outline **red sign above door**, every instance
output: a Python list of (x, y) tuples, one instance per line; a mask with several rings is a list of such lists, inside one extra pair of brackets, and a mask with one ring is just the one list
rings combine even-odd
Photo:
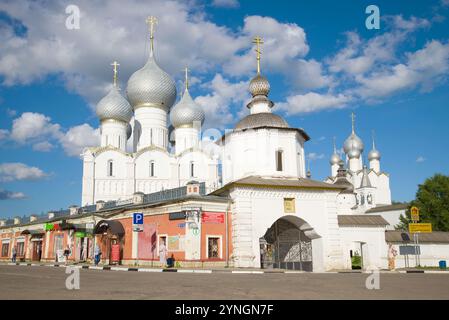
[(224, 213), (203, 213), (202, 216), (202, 223), (212, 223), (219, 224), (224, 223)]

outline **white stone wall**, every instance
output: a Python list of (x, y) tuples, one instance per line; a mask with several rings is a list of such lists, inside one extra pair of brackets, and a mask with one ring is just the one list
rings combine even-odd
[[(287, 131), (272, 129), (257, 129), (240, 132), (234, 132), (226, 137), (223, 149), (223, 157), (224, 161), (223, 170), (223, 184), (251, 175), (261, 175), (283, 177), (305, 177), (304, 144), (303, 138), (295, 131)], [(276, 171), (276, 153), (279, 149), (283, 152), (283, 158), (282, 171)]]
[[(93, 204), (97, 201), (121, 200), (131, 198), (134, 192), (151, 193), (186, 185), (189, 181), (195, 180), (206, 183), (207, 191), (210, 192), (220, 187), (218, 172), (218, 161), (211, 158), (200, 150), (187, 150), (177, 157), (159, 148), (149, 147), (135, 154), (127, 154), (115, 149), (106, 149), (95, 156), (87, 149), (84, 155), (83, 178), (82, 205)], [(113, 176), (108, 175), (108, 161), (113, 162)], [(190, 176), (190, 162), (194, 162), (194, 177)], [(150, 162), (154, 161), (154, 176), (150, 175)]]
[(101, 147), (105, 147), (109, 145), (122, 150), (122, 151), (126, 151), (127, 137), (126, 131), (127, 129), (127, 123), (119, 121), (113, 120), (106, 120), (102, 122), (100, 127), (101, 131)]
[(165, 109), (154, 107), (140, 107), (135, 110), (135, 122), (134, 126), (135, 134), (134, 132), (135, 150), (137, 151), (152, 145), (165, 149), (167, 149), (168, 145), (167, 113)]
[[(236, 187), (231, 190), (230, 195), (233, 200), (232, 214), (233, 259), (235, 267), (260, 267), (260, 259), (259, 238), (264, 236), (265, 232), (279, 219), (288, 216), (293, 216), (305, 221), (303, 228), (313, 228), (307, 234), (312, 238), (313, 258), (313, 271), (323, 271), (343, 268), (342, 264), (336, 202), (337, 193), (329, 191), (318, 191), (293, 189), (289, 190), (275, 189), (269, 187), (263, 188)], [(284, 198), (296, 198), (296, 212), (289, 214), (284, 213)]]
[(344, 269), (351, 269), (351, 265), (350, 250), (357, 251), (363, 255), (363, 268), (367, 270), (382, 269), (387, 269), (388, 265), (387, 257), (388, 251), (385, 240), (385, 227), (370, 227), (346, 226), (340, 228), (342, 247), (342, 251), (344, 262)]
[[(443, 260), (446, 261), (446, 264), (449, 265), (449, 244), (445, 243), (444, 244), (436, 243), (426, 243), (424, 244), (420, 243), (420, 251), (421, 249), (420, 262), (421, 266), (432, 267), (439, 267), (439, 261)], [(394, 248), (397, 250), (398, 254), (395, 259), (395, 264), (396, 268), (405, 268), (405, 256), (399, 255), (399, 246), (403, 244), (393, 243)], [(414, 255), (409, 255), (409, 267), (415, 267), (417, 264), (417, 262)], [(388, 257), (383, 258), (388, 262)]]

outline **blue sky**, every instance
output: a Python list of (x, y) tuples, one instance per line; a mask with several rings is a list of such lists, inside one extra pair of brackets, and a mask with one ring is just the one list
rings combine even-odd
[[(178, 88), (182, 86), (182, 68), (187, 64), (192, 71), (191, 93), (206, 112), (206, 126), (219, 129), (230, 128), (247, 111), (244, 106), (248, 98), (247, 85), (256, 70), (251, 38), (260, 34), (265, 40), (262, 58), (262, 73), (268, 77), (272, 87), (270, 97), (276, 104), (275, 111), (284, 116), (292, 126), (301, 127), (313, 138), (305, 145), (314, 179), (323, 180), (330, 172), (328, 160), (332, 151), (332, 136), (340, 147), (350, 132), (350, 112), (356, 112), (356, 131), (365, 143), (365, 157), (371, 146), (371, 131), (375, 129), (376, 145), (382, 154), (381, 168), (389, 173), (393, 200), (406, 201), (413, 199), (418, 184), (435, 173), (448, 174), (449, 142), (448, 110), (449, 92), (449, 1), (238, 1), (234, 0), (192, 1), (131, 1), (124, 7), (122, 1), (87, 1), (54, 2), (38, 1), (3, 1), (0, 5), (0, 217), (39, 213), (80, 203), (82, 163), (78, 156), (83, 147), (94, 144), (98, 136), (98, 121), (94, 112), (95, 103), (106, 93), (111, 82), (110, 63), (116, 59), (121, 63), (119, 77), (123, 89), (130, 74), (143, 65), (148, 52), (146, 16), (155, 14), (159, 19), (156, 34), (156, 55), (160, 65), (177, 80)], [(375, 3), (382, 13), (380, 30), (368, 30), (365, 26), (365, 7)], [(70, 4), (78, 5), (81, 13), (80, 30), (65, 29), (66, 7)]]

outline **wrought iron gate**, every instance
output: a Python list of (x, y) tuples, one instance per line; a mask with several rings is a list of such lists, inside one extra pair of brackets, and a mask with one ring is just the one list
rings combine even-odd
[(267, 231), (264, 237), (260, 239), (261, 267), (265, 269), (277, 268), (282, 269), (297, 270), (312, 271), (312, 244), (310, 239), (296, 226), (288, 221), (280, 219)]

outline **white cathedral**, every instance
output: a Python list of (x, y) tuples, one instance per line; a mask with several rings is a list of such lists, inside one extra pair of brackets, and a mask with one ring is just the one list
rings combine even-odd
[[(117, 62), (113, 62), (114, 70), (113, 84), (109, 93), (97, 103), (96, 112), (100, 120), (101, 146), (84, 149), (82, 205), (87, 205), (102, 201), (129, 199), (136, 192), (150, 193), (182, 186), (193, 180), (206, 183), (207, 190), (211, 192), (230, 182), (252, 175), (268, 176), (281, 178), (298, 177), (306, 178), (304, 143), (310, 139), (303, 129), (290, 127), (285, 119), (271, 112), (274, 103), (268, 98), (270, 87), (268, 80), (260, 74), (260, 38), (258, 42), (257, 73), (248, 86), (253, 99), (247, 104), (250, 114), (239, 121), (232, 132), (223, 136), (217, 143), (221, 148), (220, 157), (205, 151), (202, 145), (200, 136), (205, 114), (201, 107), (195, 103), (190, 95), (186, 68), (185, 88), (181, 99), (174, 105), (177, 94), (175, 80), (156, 63), (154, 51), (154, 37), (152, 31), (149, 58), (143, 67), (132, 74), (127, 83), (126, 98), (120, 93), (117, 75)], [(390, 205), (391, 201), (388, 174), (380, 170), (380, 152), (374, 146), (368, 155), (369, 169), (363, 164), (364, 143), (355, 133), (353, 115), (352, 132), (344, 143), (345, 163), (335, 149), (330, 159), (331, 175), (324, 181), (333, 184), (343, 184), (349, 186), (339, 203), (340, 210), (361, 213), (378, 205)], [(276, 128), (276, 130), (253, 130), (260, 127)], [(222, 173), (218, 167), (222, 163)]]
[[(117, 80), (117, 63), (114, 63), (114, 82), (111, 90), (97, 105), (96, 112), (100, 120), (101, 146), (84, 149), (82, 206), (102, 201), (131, 199), (136, 192), (149, 193), (184, 186), (191, 181), (204, 182), (209, 195), (231, 199), (230, 210), (232, 214), (233, 255), (234, 267), (259, 267), (263, 262), (259, 253), (262, 247), (266, 250), (274, 240), (284, 237), (296, 243), (295, 249), (306, 269), (317, 271), (351, 268), (351, 256), (358, 252), (362, 254), (365, 267), (386, 267), (388, 249), (385, 232), (394, 228), (405, 209), (392, 206), (388, 174), (380, 170), (380, 153), (374, 146), (368, 155), (369, 169), (363, 162), (364, 142), (356, 135), (354, 114), (352, 120), (352, 131), (343, 146), (345, 157), (338, 154), (334, 143), (334, 152), (330, 159), (331, 175), (324, 182), (312, 180), (306, 170), (304, 145), (310, 138), (303, 129), (290, 127), (287, 121), (271, 111), (274, 104), (269, 98), (270, 84), (260, 71), (261, 38), (256, 37), (254, 42), (257, 46), (257, 75), (250, 81), (249, 88), (252, 98), (248, 104), (249, 114), (239, 121), (233, 128), (214, 143), (218, 156), (206, 151), (199, 134), (206, 115), (190, 96), (186, 69), (185, 89), (181, 99), (175, 104), (177, 93), (174, 79), (159, 66), (155, 58), (153, 27), (151, 22), (151, 43), (148, 61), (128, 79), (125, 98), (120, 92)], [(132, 150), (127, 149), (127, 144), (132, 144)], [(301, 240), (296, 239), (299, 231)]]
[[(105, 201), (131, 198), (135, 192), (149, 193), (182, 186), (193, 180), (206, 183), (207, 189), (211, 191), (220, 186), (218, 160), (202, 150), (199, 135), (205, 117), (204, 112), (192, 99), (189, 93), (187, 77), (183, 96), (177, 104), (173, 107), (177, 94), (176, 86), (172, 77), (159, 67), (154, 57), (153, 38), (152, 33), (149, 59), (144, 66), (133, 74), (128, 81), (126, 92), (127, 98), (121, 95), (117, 81), (117, 63), (114, 61), (114, 81), (111, 91), (97, 104), (96, 112), (100, 120), (101, 143), (99, 147), (89, 148), (84, 151), (82, 205), (93, 204), (100, 200)], [(132, 151), (127, 153), (127, 143), (131, 138), (132, 144)], [(168, 125), (168, 114), (170, 114), (171, 126)], [(174, 137), (172, 142), (168, 137)], [(170, 148), (170, 142), (175, 148)]]

